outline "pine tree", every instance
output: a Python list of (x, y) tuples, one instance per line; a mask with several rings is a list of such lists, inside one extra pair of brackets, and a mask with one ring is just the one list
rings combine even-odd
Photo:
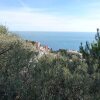
[(86, 43), (85, 47), (84, 48), (81, 42), (80, 51), (83, 55), (84, 60), (85, 58), (87, 65), (88, 63), (89, 69), (94, 70), (90, 67), (94, 66), (94, 64), (97, 64), (97, 70), (96, 71), (98, 72), (100, 68), (100, 35), (99, 28), (97, 28), (97, 32), (95, 36), (95, 41), (91, 43), (87, 42)]

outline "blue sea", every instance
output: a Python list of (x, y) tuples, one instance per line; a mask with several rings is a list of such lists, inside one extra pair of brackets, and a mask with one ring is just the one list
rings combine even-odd
[(38, 32), (22, 31), (17, 31), (16, 33), (18, 34), (23, 38), (28, 40), (37, 41), (41, 43), (43, 45), (48, 45), (48, 47), (54, 49), (52, 50), (64, 49), (68, 49), (68, 50), (70, 49), (75, 50), (79, 50), (80, 43), (82, 42), (84, 46), (86, 42), (87, 41), (91, 42), (90, 43), (94, 41), (95, 37), (95, 34), (97, 33), (91, 32)]

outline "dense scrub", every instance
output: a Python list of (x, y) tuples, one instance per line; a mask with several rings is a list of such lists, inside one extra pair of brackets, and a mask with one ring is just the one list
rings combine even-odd
[[(61, 56), (55, 58), (48, 55), (44, 55), (41, 59), (35, 59), (37, 58), (34, 48), (33, 50), (33, 45), (28, 44), (18, 36), (10, 34), (7, 29), (6, 34), (3, 33), (5, 32), (1, 32), (0, 37), (0, 100), (100, 100), (100, 75), (99, 71), (97, 71), (99, 62), (98, 64), (97, 58), (96, 61), (92, 63), (92, 61), (90, 66), (87, 62), (86, 56), (84, 56), (86, 60), (85, 61), (79, 60), (81, 59), (75, 56), (71, 58), (73, 59), (71, 61), (65, 54), (66, 52), (61, 50), (62, 54)], [(84, 50), (82, 46), (80, 51)], [(93, 70), (92, 71), (91, 75), (89, 70)], [(92, 56), (89, 56), (91, 61)], [(94, 69), (91, 69), (91, 65), (93, 68)], [(0, 31), (3, 28), (1, 27)], [(4, 26), (3, 29), (5, 28)]]
[[(30, 62), (30, 60), (32, 60), (35, 54), (31, 45), (27, 44), (27, 43), (17, 36), (6, 31), (6, 34), (2, 33), (0, 35), (0, 100), (13, 100), (17, 97), (18, 98), (21, 96), (22, 99), (25, 100), (24, 98), (28, 90), (31, 84), (29, 83), (32, 81), (31, 78), (30, 69), (31, 71), (31, 64), (35, 62)], [(29, 84), (29, 87), (27, 85)], [(4, 30), (4, 27), (3, 28)]]

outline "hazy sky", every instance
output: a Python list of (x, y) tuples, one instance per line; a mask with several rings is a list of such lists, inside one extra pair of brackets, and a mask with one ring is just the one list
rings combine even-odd
[(8, 26), (10, 30), (35, 31), (88, 31), (93, 32), (91, 31), (96, 31), (96, 28), (100, 27), (100, 0), (0, 0), (0, 24), (2, 24)]

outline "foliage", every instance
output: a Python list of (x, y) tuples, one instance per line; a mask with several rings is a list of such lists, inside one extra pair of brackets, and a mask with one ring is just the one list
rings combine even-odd
[[(93, 98), (97, 98), (97, 100), (99, 100), (99, 93), (97, 87), (96, 90), (98, 92), (94, 92), (92, 88), (94, 87), (95, 79), (92, 78), (94, 77), (90, 77), (87, 71), (88, 71), (88, 66), (84, 62), (80, 62), (74, 69), (69, 67), (72, 65), (68, 65), (68, 61), (66, 61), (66, 59), (59, 58), (55, 59), (51, 59), (48, 57), (42, 57), (44, 58), (40, 59), (38, 64), (36, 65), (34, 70), (35, 74), (34, 73), (35, 78), (34, 83), (36, 85), (33, 85), (35, 94), (34, 95), (34, 100), (83, 100), (96, 100)], [(97, 83), (99, 87), (99, 83), (97, 81)], [(95, 86), (97, 86), (96, 83)], [(98, 98), (97, 96), (98, 94)]]
[[(1, 89), (0, 90), (0, 96), (1, 100), (6, 100), (7, 97), (7, 100), (14, 100), (14, 98), (19, 97), (23, 98), (25, 97), (25, 93), (30, 90), (27, 89), (31, 86), (30, 82), (33, 80), (31, 80), (31, 76), (30, 72), (31, 64), (30, 60), (32, 60), (34, 56), (35, 53), (34, 53), (32, 46), (29, 45), (24, 41), (20, 38), (15, 35), (7, 34), (0, 34), (0, 88), (3, 88)], [(32, 63), (34, 63), (33, 61)], [(23, 100), (25, 100), (24, 98)]]
[(67, 50), (63, 49), (59, 49), (58, 53), (59, 51), (62, 56), (66, 56), (67, 54)]
[(0, 34), (8, 34), (8, 30), (6, 26), (0, 25)]
[(80, 51), (83, 55), (83, 59), (85, 59), (86, 63), (88, 66), (88, 73), (91, 78), (92, 78), (93, 82), (92, 86), (91, 87), (90, 94), (95, 95), (96, 95), (94, 99), (97, 100), (98, 100), (99, 97), (100, 99), (100, 96), (97, 95), (100, 94), (100, 36), (99, 29), (97, 29), (97, 34), (95, 36), (95, 42), (91, 43), (91, 44), (87, 42), (86, 41), (86, 45), (87, 46), (83, 47), (81, 42)]

